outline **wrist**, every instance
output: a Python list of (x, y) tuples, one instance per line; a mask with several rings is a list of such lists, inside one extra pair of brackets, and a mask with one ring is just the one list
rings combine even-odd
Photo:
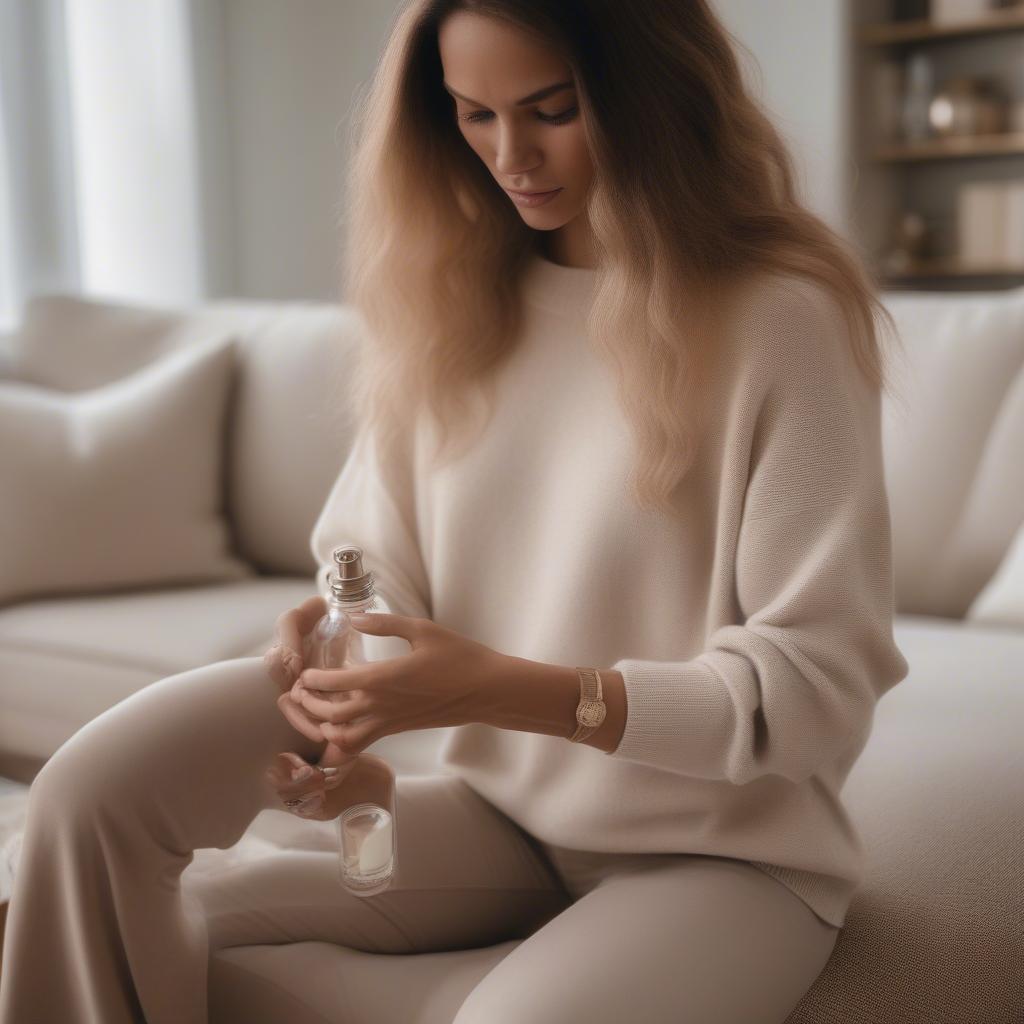
[[(487, 692), (486, 704), (477, 720), (501, 728), (557, 736), (567, 741), (577, 728), (576, 710), (580, 700), (580, 682), (575, 666), (558, 666), (502, 654), (503, 662)], [(616, 749), (624, 732), (627, 711), (624, 681), (619, 670), (599, 669), (606, 710), (605, 721), (592, 733), (580, 742), (611, 754)]]
[(575, 714), (579, 693), (578, 678), (574, 668), (549, 664), (503, 654), (501, 670), (495, 676), (480, 721), (495, 727), (567, 738), (576, 727)]

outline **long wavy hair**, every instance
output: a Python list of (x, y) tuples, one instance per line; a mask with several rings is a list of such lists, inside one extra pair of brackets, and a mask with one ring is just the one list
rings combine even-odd
[(703, 0), (413, 0), (398, 11), (372, 81), (352, 110), (344, 295), (368, 327), (350, 381), (349, 406), (387, 443), (408, 435), (409, 415), (426, 408), (438, 426), (435, 460), (456, 456), (481, 428), (473, 409), (493, 410), (495, 372), (517, 346), (522, 316), (520, 284), (540, 233), (527, 225), (458, 130), (453, 98), (443, 89), (437, 30), (448, 14), (461, 9), (502, 19), (534, 34), (565, 57), (574, 78), (594, 173), (586, 206), (599, 262), (587, 329), (595, 348), (614, 370), (619, 401), (632, 429), (637, 454), (631, 480), (637, 502), (671, 512), (673, 493), (693, 463), (699, 445), (707, 381), (729, 288), (756, 271), (789, 273), (819, 282), (837, 298), (857, 365), (876, 389), (888, 386), (878, 328), (896, 326), (878, 297), (878, 285), (855, 250), (796, 199), (793, 162), (782, 137), (744, 85), (734, 48), (741, 46)]

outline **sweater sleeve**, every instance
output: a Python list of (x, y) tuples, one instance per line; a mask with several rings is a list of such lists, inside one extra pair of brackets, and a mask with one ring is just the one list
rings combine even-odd
[(356, 433), (343, 466), (329, 493), (311, 533), (310, 546), (318, 565), (316, 580), (318, 593), (327, 594), (327, 573), (334, 569), (332, 551), (339, 546), (353, 543), (362, 549), (364, 568), (373, 570), (377, 595), (388, 611), (407, 616), (431, 618), (428, 577), (420, 551), (417, 531), (411, 467), (406, 453), (395, 452), (386, 458), (381, 455), (375, 434), (365, 427), (359, 427)]
[(684, 775), (742, 785), (769, 774), (800, 783), (840, 757), (856, 757), (869, 735), (876, 699), (907, 675), (908, 666), (891, 635), (894, 603), (889, 510), (882, 463), (879, 390), (863, 378), (840, 323), (837, 303), (804, 297), (788, 310), (782, 331), (768, 330), (758, 342), (757, 371), (743, 380), (763, 379), (763, 386), (737, 389), (736, 402), (757, 394), (758, 410), (745, 441), (722, 449), (745, 454), (724, 471), (746, 474), (735, 550), (733, 583), (738, 615), (709, 634), (704, 649), (690, 660), (669, 662), (623, 658), (611, 666), (624, 676), (628, 716), (619, 746), (607, 755)]

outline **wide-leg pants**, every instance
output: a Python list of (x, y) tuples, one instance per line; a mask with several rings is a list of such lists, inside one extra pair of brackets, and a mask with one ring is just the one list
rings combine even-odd
[[(339, 882), (337, 852), (324, 842), (326, 822), (300, 822), (317, 841), (189, 877), (195, 850), (232, 848), (261, 809), (278, 806), (262, 775), (276, 753), (290, 750), (314, 759), (317, 747), (285, 721), (275, 703), (279, 691), (258, 656), (221, 661), (167, 677), (128, 697), (82, 727), (51, 757), (31, 785), (26, 829), (7, 922), (0, 990), (0, 1024), (207, 1024), (210, 955), (226, 947), (318, 940), (373, 953), (402, 954), (463, 949), (522, 939), (470, 992), (446, 1024), (779, 1024), (812, 985), (832, 953), (839, 929), (822, 920), (784, 885), (743, 860), (689, 854), (609, 854), (552, 847), (527, 833), (454, 774), (400, 775), (396, 783), (397, 869), (391, 888), (373, 897), (352, 896)], [(436, 1023), (411, 1006), (400, 1018), (375, 1018), (373, 1024)], [(330, 1017), (339, 1024), (368, 1024), (348, 1016), (341, 1002)], [(252, 1020), (258, 1020), (259, 993), (254, 986)], [(297, 1013), (287, 1024), (307, 1024)]]

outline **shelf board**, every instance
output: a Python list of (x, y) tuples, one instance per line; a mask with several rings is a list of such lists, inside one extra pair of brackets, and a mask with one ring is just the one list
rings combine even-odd
[(931, 278), (1019, 277), (1024, 278), (1024, 264), (1018, 265), (995, 264), (989, 265), (966, 266), (951, 260), (936, 260), (920, 263), (901, 271), (881, 271), (881, 277), (886, 281), (896, 281)]
[(944, 40), (958, 37), (1017, 30), (1024, 30), (1024, 6), (1020, 6), (992, 11), (985, 16), (948, 24), (938, 24), (929, 19), (875, 24), (862, 27), (859, 33), (860, 43), (870, 46), (885, 46)]
[(912, 143), (893, 143), (876, 148), (872, 158), (877, 162), (902, 162), (971, 157), (1003, 156), (1024, 155), (1024, 132), (1003, 132), (994, 134), (940, 137)]

